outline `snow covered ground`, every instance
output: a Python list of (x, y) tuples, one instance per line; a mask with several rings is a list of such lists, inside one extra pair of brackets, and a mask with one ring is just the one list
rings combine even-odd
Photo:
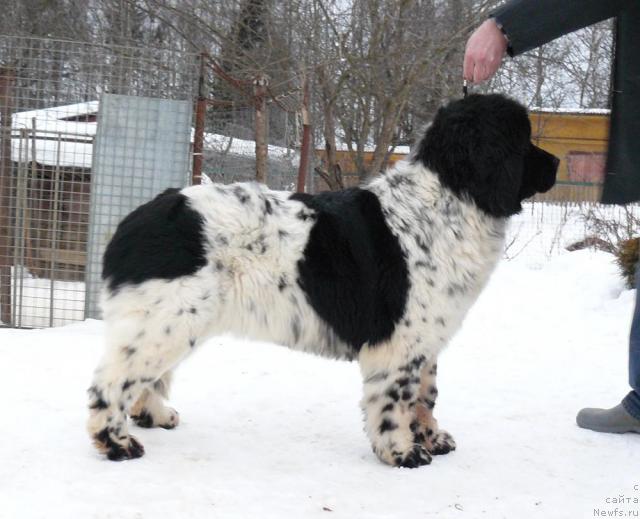
[(131, 428), (148, 452), (142, 459), (119, 463), (105, 461), (92, 449), (85, 431), (85, 392), (102, 349), (102, 322), (91, 321), (45, 330), (0, 330), (0, 392), (4, 408), (0, 420), (0, 519), (35, 518), (375, 518), (580, 518), (608, 516), (640, 517), (640, 479), (640, 435), (604, 435), (578, 429), (573, 419), (580, 406), (614, 406), (627, 391), (627, 336), (635, 292), (624, 289), (609, 254), (583, 251), (560, 254), (533, 265), (525, 254), (502, 263), (439, 364), (438, 420), (458, 440), (458, 450), (416, 470), (389, 468), (374, 458), (364, 433), (359, 409), (360, 379), (357, 365), (321, 359), (275, 346), (225, 338), (213, 338), (178, 369), (171, 401), (181, 414), (182, 424), (172, 431)]

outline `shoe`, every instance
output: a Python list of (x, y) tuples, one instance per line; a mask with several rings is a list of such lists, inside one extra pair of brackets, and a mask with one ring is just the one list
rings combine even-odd
[(586, 408), (581, 410), (578, 414), (576, 420), (578, 426), (582, 428), (605, 433), (626, 433), (631, 432), (640, 433), (640, 421), (627, 412), (622, 403), (611, 409), (604, 409)]

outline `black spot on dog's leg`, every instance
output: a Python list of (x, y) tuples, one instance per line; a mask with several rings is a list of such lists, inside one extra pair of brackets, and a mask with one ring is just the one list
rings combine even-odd
[(125, 354), (126, 358), (130, 358), (135, 354), (137, 350), (135, 347), (130, 346), (126, 346), (122, 348), (122, 352)]
[(108, 404), (104, 399), (102, 391), (94, 386), (91, 386), (88, 391), (91, 396), (93, 400), (89, 406), (90, 409), (99, 410), (108, 409)]
[(123, 392), (130, 388), (132, 386), (136, 384), (136, 382), (135, 380), (131, 380), (127, 379), (122, 385), (122, 390)]
[(152, 428), (154, 424), (153, 417), (144, 409), (142, 409), (139, 414), (131, 417), (134, 422), (140, 427), (145, 428)]
[(404, 458), (399, 461), (399, 466), (409, 468), (416, 468), (421, 466), (431, 464), (432, 458), (426, 448), (421, 445), (417, 444), (412, 449)]
[(382, 434), (387, 432), (392, 431), (398, 428), (397, 424), (391, 420), (387, 418), (386, 418), (384, 419), (383, 419), (379, 427), (379, 433)]
[(144, 448), (135, 438), (129, 437), (129, 442), (126, 447), (114, 441), (111, 437), (108, 428), (104, 428), (94, 436), (94, 441), (100, 448), (105, 450), (108, 459), (114, 461), (120, 461), (128, 459), (140, 458), (144, 453)]
[(395, 388), (390, 388), (385, 394), (395, 402), (399, 401), (400, 397), (399, 393), (398, 392)]
[(395, 407), (393, 403), (389, 403), (385, 405), (381, 410), (382, 413), (392, 411), (394, 408)]

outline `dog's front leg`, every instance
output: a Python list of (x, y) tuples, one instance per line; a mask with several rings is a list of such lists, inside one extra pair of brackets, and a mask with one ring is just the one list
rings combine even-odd
[(424, 444), (415, 437), (419, 432), (416, 408), (418, 403), (420, 386), (420, 370), (427, 360), (424, 354), (393, 344), (387, 344), (372, 347), (364, 346), (360, 353), (359, 360), (364, 380), (364, 395), (361, 403), (365, 417), (365, 429), (372, 443), (373, 450), (381, 460), (391, 465), (414, 468), (431, 463), (431, 456)]
[(431, 361), (427, 361), (421, 369), (420, 380), (419, 396), (416, 408), (416, 412), (418, 421), (418, 430), (416, 436), (417, 440), (425, 446), (431, 455), (435, 455), (446, 454), (456, 449), (456, 444), (452, 436), (444, 430), (439, 429), (438, 422), (434, 416), (433, 411), (438, 393), (436, 385), (437, 366), (435, 358)]

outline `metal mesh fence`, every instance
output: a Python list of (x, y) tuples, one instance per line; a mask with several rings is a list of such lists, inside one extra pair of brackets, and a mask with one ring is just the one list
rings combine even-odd
[[(202, 77), (201, 55), (166, 50), (109, 46), (31, 38), (0, 36), (0, 326), (29, 327), (55, 326), (97, 315), (102, 252), (121, 217), (168, 186), (179, 187), (189, 182), (190, 147), (201, 128), (203, 181), (230, 183), (256, 179), (255, 107), (251, 99), (236, 104), (202, 99), (198, 86)], [(638, 208), (605, 207), (597, 204), (599, 185), (559, 185), (547, 195), (526, 204), (523, 212), (511, 221), (505, 256), (523, 258), (538, 265), (572, 245), (591, 247), (600, 240), (612, 244), (639, 232)], [(298, 146), (302, 126), (299, 118), (300, 92), (283, 95), (268, 93), (268, 184), (271, 188), (294, 190), (300, 157)], [(193, 124), (191, 106), (210, 104), (202, 113), (204, 125)], [(323, 187), (314, 174), (306, 185)]]
[[(236, 108), (214, 108), (209, 110), (204, 138), (203, 159), (203, 173), (213, 182), (228, 183), (255, 180), (256, 163), (255, 148), (254, 108), (245, 106)], [(296, 145), (300, 142), (300, 130), (296, 113), (286, 111), (272, 103), (269, 106), (268, 143), (267, 183), (271, 189), (282, 189), (295, 190), (299, 161), (299, 152)]]
[(535, 267), (539, 267), (551, 259), (565, 252), (586, 249), (596, 249), (608, 252), (615, 252), (623, 241), (640, 236), (640, 206), (633, 204), (625, 206), (607, 205), (589, 201), (530, 201), (523, 204), (523, 212), (510, 218), (504, 256), (507, 260), (517, 259)]
[[(178, 142), (189, 148), (191, 125), (191, 110), (184, 125), (165, 124), (172, 118), (164, 117), (152, 103), (140, 104), (145, 99), (182, 100), (192, 106), (197, 80), (197, 56), (169, 50), (98, 45), (45, 39), (0, 36), (0, 325), (19, 327), (53, 326), (85, 318), (85, 278), (88, 270), (100, 271), (99, 264), (92, 265), (86, 252), (92, 235), (99, 244), (94, 263), (99, 261), (103, 244), (113, 230), (113, 223), (101, 229), (95, 215), (106, 209), (120, 217), (164, 188), (167, 182), (157, 182), (163, 167), (161, 162), (153, 162), (151, 170), (144, 150), (155, 143)], [(112, 174), (120, 177), (121, 189), (96, 199), (95, 143), (103, 96), (108, 93), (133, 99), (116, 114), (114, 131), (129, 138), (101, 141), (103, 158), (111, 160)], [(188, 180), (188, 160), (170, 164), (183, 186)], [(175, 105), (167, 104), (164, 109), (173, 110)]]

